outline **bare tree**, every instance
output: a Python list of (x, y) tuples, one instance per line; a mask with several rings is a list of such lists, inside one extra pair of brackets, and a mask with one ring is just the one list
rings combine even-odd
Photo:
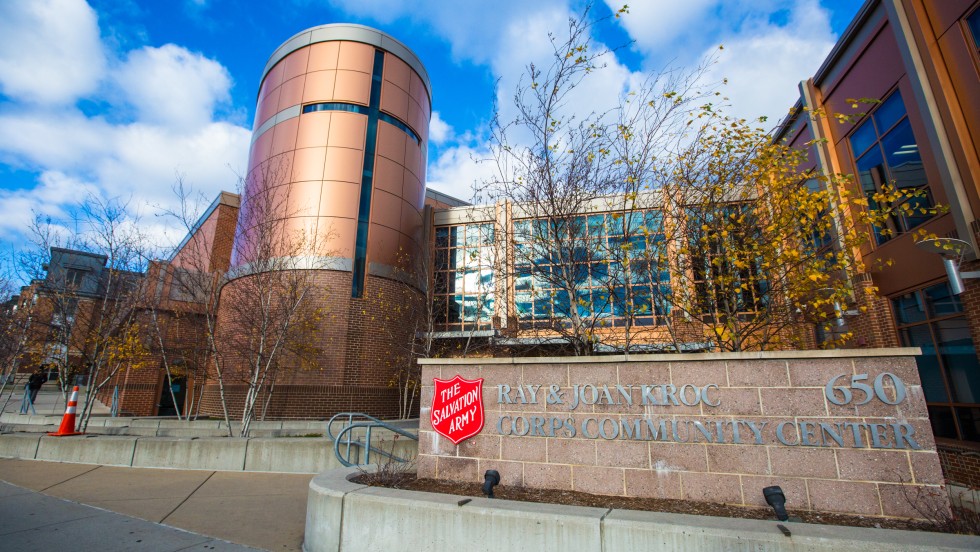
[(168, 324), (160, 319), (180, 318), (195, 328), (202, 350), (195, 349), (181, 359), (186, 363), (188, 356), (193, 356), (194, 390), (192, 396), (196, 404), (189, 409), (189, 417), (196, 417), (201, 405), (201, 397), (209, 376), (208, 367), (214, 367), (223, 419), (229, 435), (233, 434), (226, 393), (224, 366), (217, 354), (217, 333), (218, 301), (221, 287), (225, 281), (229, 252), (219, 251), (212, 235), (201, 231), (202, 217), (208, 214), (209, 200), (194, 192), (179, 174), (173, 187), (177, 209), (163, 209), (163, 214), (176, 222), (187, 237), (175, 248), (168, 262), (160, 263), (160, 278), (169, 283), (167, 299), (157, 298), (148, 302), (151, 306), (152, 330), (162, 352), (161, 361), (167, 374), (168, 383), (172, 383), (173, 356), (168, 350)]
[[(0, 261), (0, 297), (3, 301), (0, 305), (0, 398), (8, 386), (13, 384), (18, 367), (22, 363), (32, 361), (31, 357), (28, 353), (28, 340), (34, 304), (30, 295), (26, 297), (14, 293), (18, 291), (16, 272), (11, 263), (12, 258), (8, 257)], [(7, 401), (11, 397), (8, 393)]]
[(635, 245), (648, 234), (643, 213), (638, 213), (640, 196), (656, 185), (654, 168), (663, 154), (680, 148), (688, 114), (705, 93), (698, 84), (705, 67), (688, 72), (668, 71), (652, 74), (618, 98), (599, 98), (597, 102), (611, 107), (582, 114), (579, 106), (570, 105), (571, 93), (589, 79), (601, 79), (602, 59), (610, 52), (596, 45), (591, 36), (595, 26), (587, 7), (580, 16), (569, 20), (566, 36), (551, 36), (551, 64), (543, 68), (530, 63), (513, 97), (514, 119), (501, 121), (499, 111), (493, 128), (492, 153), (499, 177), (481, 190), (488, 198), (513, 202), (511, 220), (500, 231), (507, 232), (510, 245), (506, 259), (519, 289), (530, 287), (531, 301), (517, 301), (518, 318), (523, 320), (523, 331), (559, 337), (576, 354), (589, 354), (614, 333), (604, 330), (614, 318), (627, 321), (625, 347), (629, 350), (633, 321), (644, 309), (652, 317), (651, 307), (634, 297), (634, 284), (640, 270), (660, 272), (647, 261), (645, 270), (638, 261)]
[(229, 274), (229, 281), (222, 287), (219, 307), (222, 326), (213, 328), (215, 333), (211, 339), (214, 366), (220, 378), (232, 377), (245, 385), (240, 436), (248, 436), (251, 422), (256, 416), (256, 405), (261, 394), (272, 395), (278, 380), (292, 372), (316, 368), (321, 351), (314, 336), (325, 311), (315, 298), (327, 292), (316, 279), (317, 271), (328, 268), (332, 256), (327, 248), (331, 230), (294, 226), (298, 212), (290, 212), (280, 183), (288, 181), (289, 165), (270, 163), (255, 169), (246, 181), (235, 240), (236, 254), (241, 262)]
[[(186, 300), (184, 316), (193, 318), (200, 327), (208, 357), (207, 366), (213, 373), (228, 434), (234, 435), (231, 412), (233, 398), (241, 408), (241, 436), (248, 436), (252, 421), (266, 417), (277, 384), (298, 371), (316, 369), (321, 350), (316, 339), (317, 327), (326, 313), (317, 298), (328, 292), (316, 279), (317, 271), (329, 267), (331, 252), (326, 248), (332, 230), (293, 226), (300, 212), (288, 211), (284, 184), (290, 172), (288, 164), (272, 162), (255, 169), (242, 183), (240, 209), (234, 243), (238, 264), (227, 272), (229, 260), (209, 241), (214, 237), (199, 231), (200, 203), (179, 176), (174, 188), (179, 200), (180, 210), (167, 212), (183, 224), (188, 236), (168, 267), (173, 288)], [(240, 385), (244, 388), (241, 404), (229, 388)]]
[(92, 407), (100, 390), (121, 371), (142, 368), (149, 359), (145, 336), (137, 317), (141, 286), (147, 259), (151, 257), (146, 237), (140, 231), (138, 218), (130, 215), (127, 203), (90, 196), (80, 208), (80, 222), (85, 249), (103, 255), (107, 261), (98, 281), (100, 299), (91, 303), (91, 308), (78, 308), (75, 317), (80, 320), (83, 331), (72, 331), (73, 339), (82, 341), (79, 348), (89, 369), (89, 382), (82, 407), (80, 429), (84, 431), (92, 414)]

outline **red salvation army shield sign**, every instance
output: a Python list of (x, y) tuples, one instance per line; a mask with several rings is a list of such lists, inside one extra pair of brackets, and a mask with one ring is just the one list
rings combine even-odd
[(466, 380), (457, 375), (449, 380), (433, 379), (434, 389), (430, 415), (433, 428), (437, 433), (446, 437), (456, 444), (476, 435), (482, 430), (484, 423), (484, 411), (482, 397), (482, 388), (483, 378), (472, 380)]

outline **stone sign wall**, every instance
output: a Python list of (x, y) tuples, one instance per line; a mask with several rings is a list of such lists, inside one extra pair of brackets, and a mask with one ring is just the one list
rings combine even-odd
[(762, 488), (777, 484), (785, 491), (788, 509), (842, 512), (878, 516), (923, 517), (914, 505), (949, 508), (914, 356), (918, 348), (866, 350), (655, 355), (573, 358), (421, 359), (423, 381), (418, 468), (420, 477), (482, 482), (485, 470), (499, 470), (503, 484), (580, 491), (598, 494), (681, 499), (765, 507)]

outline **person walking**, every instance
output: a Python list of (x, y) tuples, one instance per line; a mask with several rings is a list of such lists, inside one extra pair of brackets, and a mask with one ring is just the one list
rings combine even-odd
[(39, 366), (29, 378), (28, 383), (28, 387), (30, 395), (30, 401), (32, 405), (35, 401), (36, 397), (43, 384), (49, 380), (44, 372), (43, 366)]

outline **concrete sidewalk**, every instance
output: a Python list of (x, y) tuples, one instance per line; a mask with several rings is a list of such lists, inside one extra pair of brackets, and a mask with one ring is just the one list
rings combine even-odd
[[(308, 484), (313, 475), (129, 468), (10, 459), (0, 459), (0, 479), (13, 485), (0, 485), (0, 540), (6, 545), (16, 543), (25, 545), (8, 548), (20, 550), (129, 550), (137, 548), (151, 550), (173, 550), (196, 549), (239, 550), (214, 538), (271, 551), (300, 550), (304, 533)], [(150, 524), (62, 501), (57, 498), (89, 505), (154, 523)], [(106, 543), (119, 543), (116, 549)], [(142, 539), (137, 546), (132, 539)]]

